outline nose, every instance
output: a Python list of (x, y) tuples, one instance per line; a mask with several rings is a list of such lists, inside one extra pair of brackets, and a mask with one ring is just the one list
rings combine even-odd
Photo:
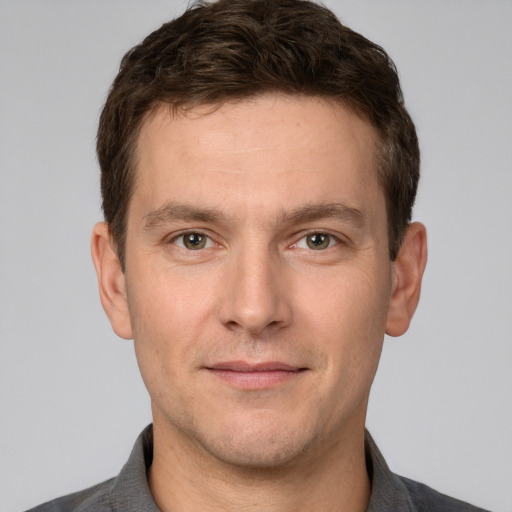
[(292, 319), (292, 311), (289, 293), (291, 288), (286, 285), (286, 279), (282, 261), (267, 248), (257, 250), (253, 248), (232, 256), (232, 260), (226, 269), (227, 275), (223, 284), (222, 302), (220, 306), (220, 320), (228, 329), (243, 331), (252, 336), (260, 336), (267, 333), (278, 331), (288, 326)]

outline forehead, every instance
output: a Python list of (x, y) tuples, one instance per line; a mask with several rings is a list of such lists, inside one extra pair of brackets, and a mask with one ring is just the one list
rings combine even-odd
[(297, 207), (302, 202), (311, 202), (311, 195), (324, 202), (343, 201), (347, 203), (363, 201), (368, 194), (377, 192), (376, 152), (378, 141), (376, 132), (370, 124), (339, 103), (318, 98), (267, 94), (247, 100), (227, 103), (213, 107), (206, 104), (177, 114), (167, 105), (161, 105), (150, 114), (142, 125), (136, 152), (136, 184), (133, 197), (147, 203), (149, 209), (170, 199), (207, 201), (216, 207), (229, 207), (237, 197), (241, 207), (259, 202), (284, 209)]

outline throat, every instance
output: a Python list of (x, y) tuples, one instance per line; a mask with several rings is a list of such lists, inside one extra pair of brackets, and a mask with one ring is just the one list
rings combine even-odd
[[(195, 451), (176, 449), (175, 443), (162, 447), (156, 444), (153, 462), (148, 471), (148, 481), (153, 498), (162, 512), (224, 511), (241, 510), (248, 511), (285, 512), (302, 511), (337, 512), (341, 510), (348, 512), (365, 512), (370, 498), (371, 486), (364, 458), (364, 442), (357, 451), (361, 456), (355, 456), (352, 449), (343, 449), (345, 455), (314, 460), (306, 456), (295, 462), (282, 467), (245, 467), (219, 463), (205, 457), (198, 459), (190, 455)], [(179, 443), (181, 448), (188, 443)]]

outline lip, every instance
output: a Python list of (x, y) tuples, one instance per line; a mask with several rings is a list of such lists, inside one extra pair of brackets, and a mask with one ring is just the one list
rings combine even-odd
[(274, 387), (297, 377), (307, 369), (277, 361), (262, 362), (253, 364), (245, 361), (228, 361), (214, 364), (205, 368), (209, 373), (230, 385), (240, 389), (251, 390), (259, 390)]

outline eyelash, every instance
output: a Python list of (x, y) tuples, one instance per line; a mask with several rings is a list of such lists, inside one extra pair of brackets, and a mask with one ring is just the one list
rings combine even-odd
[[(338, 245), (343, 242), (339, 237), (330, 233), (326, 231), (320, 231), (318, 230), (307, 233), (290, 247), (294, 248), (319, 252), (332, 248), (334, 246)], [(323, 248), (314, 248), (309, 245), (307, 241), (308, 237), (314, 236), (315, 235), (319, 235), (323, 236), (328, 237), (329, 241), (327, 247)], [(299, 244), (303, 241), (307, 247), (301, 247)]]
[[(300, 239), (289, 246), (289, 248), (294, 249), (308, 250), (316, 252), (320, 252), (331, 248), (342, 243), (342, 240), (338, 237), (326, 231), (320, 231), (316, 230), (305, 234)], [(215, 242), (212, 237), (201, 231), (197, 230), (190, 230), (188, 231), (182, 232), (174, 236), (170, 239), (169, 243), (174, 245), (181, 249), (192, 252), (214, 247)], [(205, 239), (205, 245), (195, 248), (187, 247), (185, 239), (187, 235), (191, 236), (196, 235)], [(315, 248), (308, 244), (307, 238), (315, 235), (328, 237), (328, 245), (325, 247), (320, 247), (321, 243)], [(180, 240), (182, 240), (181, 245), (176, 242)], [(300, 246), (301, 242), (303, 242), (305, 246)]]
[[(215, 243), (213, 239), (208, 235), (198, 230), (192, 230), (188, 231), (182, 232), (172, 237), (169, 243), (174, 245), (180, 248), (188, 251), (192, 251), (196, 250), (198, 251), (207, 248), (211, 248)], [(188, 236), (196, 235), (205, 239), (205, 246), (194, 249), (187, 247), (186, 246), (185, 238), (188, 234)], [(181, 239), (183, 244), (179, 245), (176, 242)]]

